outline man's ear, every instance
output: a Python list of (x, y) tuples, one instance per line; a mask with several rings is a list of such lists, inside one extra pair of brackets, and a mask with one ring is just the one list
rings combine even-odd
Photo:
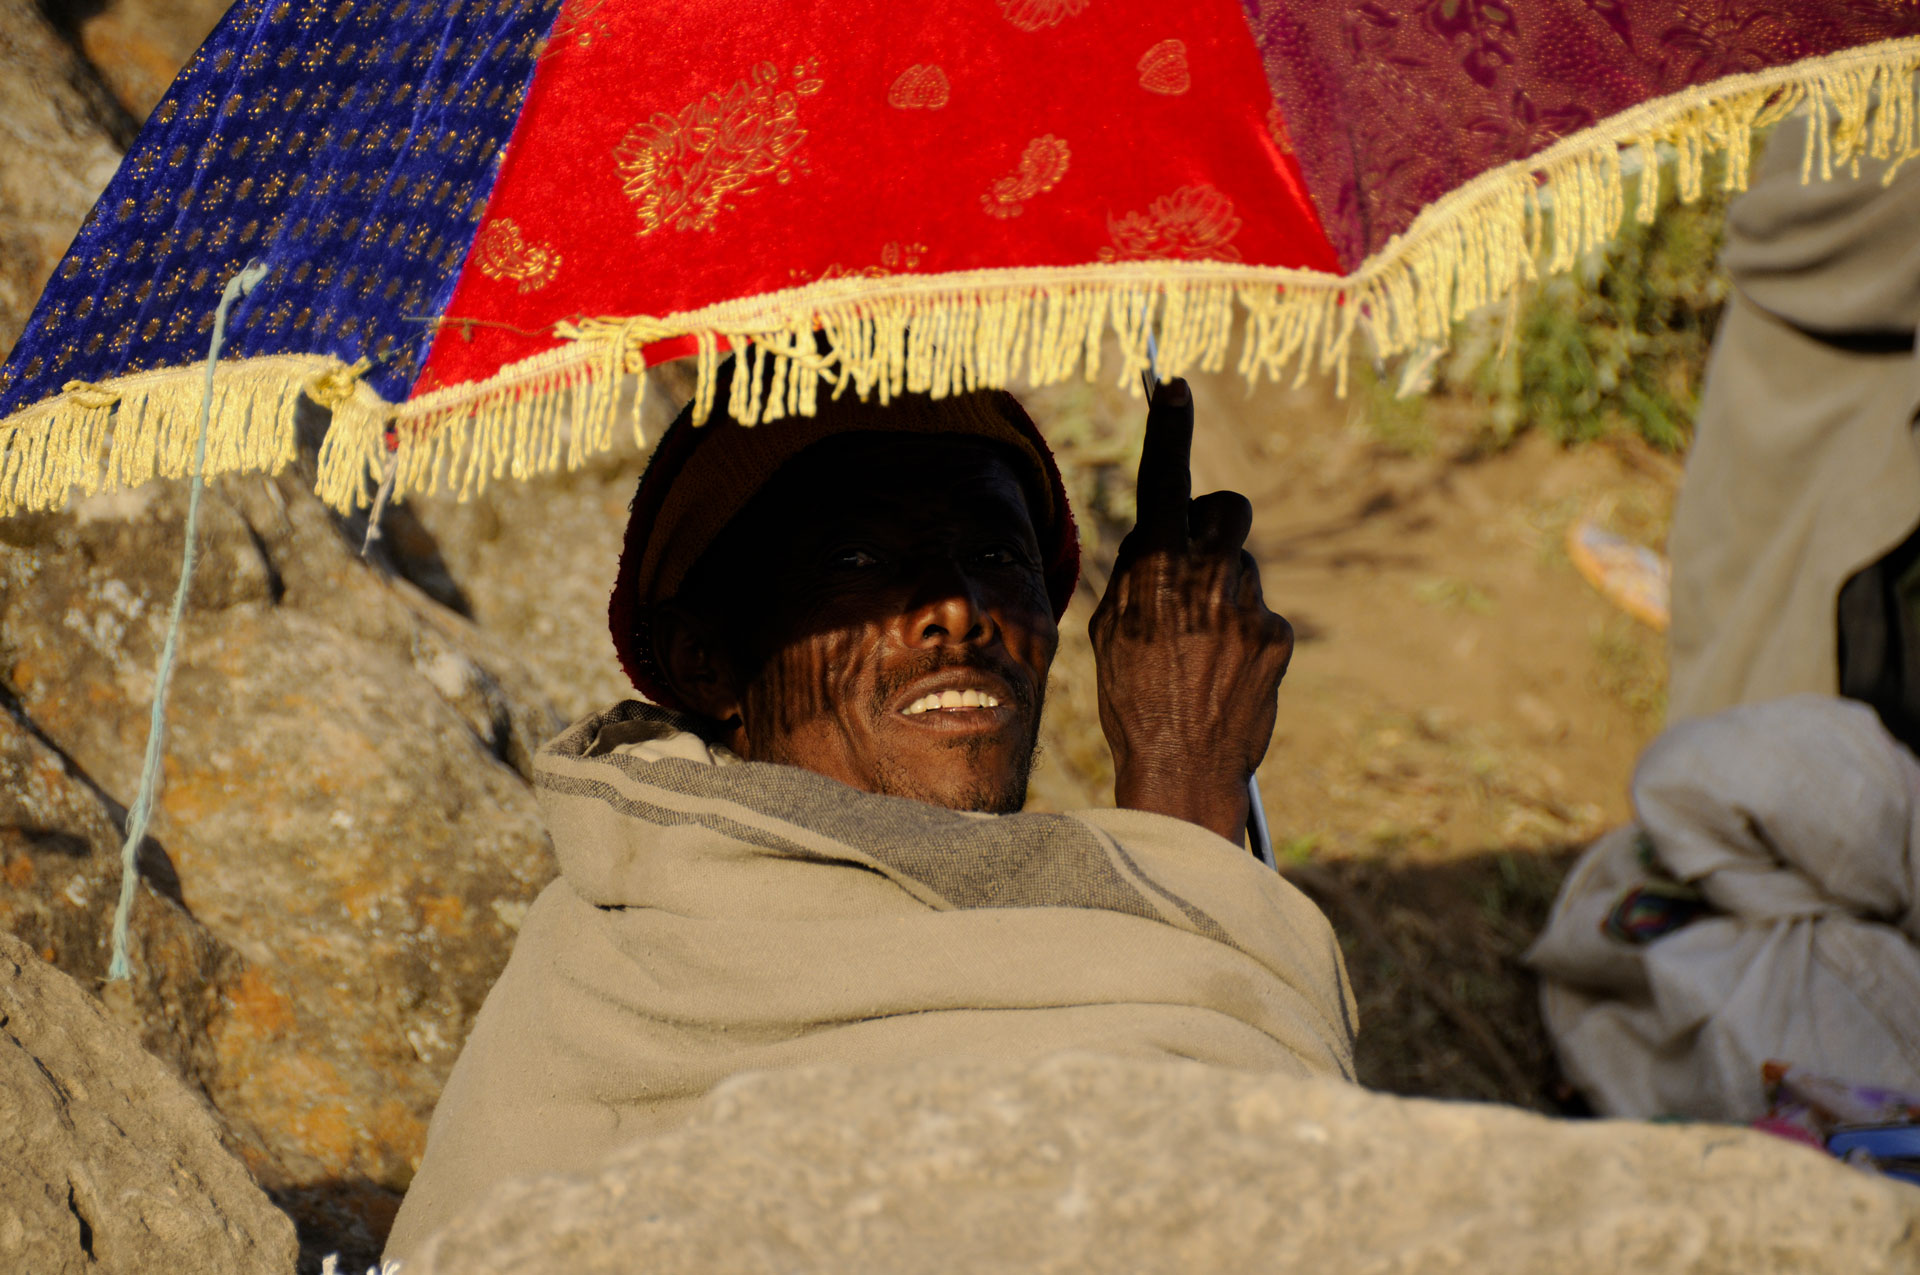
[(738, 733), (744, 695), (735, 665), (707, 619), (674, 600), (656, 606), (653, 617), (653, 637), (655, 657), (670, 689), (686, 707)]

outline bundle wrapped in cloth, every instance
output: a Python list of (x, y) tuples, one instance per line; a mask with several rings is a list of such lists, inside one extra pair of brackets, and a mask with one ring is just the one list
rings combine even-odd
[(1871, 708), (1835, 697), (1805, 695), (1740, 707), (1673, 726), (1643, 754), (1632, 787), (1637, 822), (1601, 838), (1573, 868), (1529, 961), (1542, 975), (1545, 1019), (1566, 1073), (1604, 1115), (1635, 1117), (1674, 1115), (1745, 1122), (1767, 1113), (1765, 1066), (1774, 1059), (1859, 1084), (1920, 1090), (1920, 762), (1888, 734)]
[(1026, 1059), (1064, 1050), (1194, 1060), (1245, 1070), (1351, 1078), (1354, 1005), (1335, 937), (1316, 907), (1239, 847), (1180, 819), (1126, 810), (985, 816), (861, 792), (799, 768), (741, 761), (707, 743), (666, 710), (631, 701), (578, 724), (542, 751), (535, 778), (563, 873), (530, 909), (508, 967), (488, 998), (434, 1117), (425, 1158), (389, 1240), (388, 1255), (404, 1257), (503, 1178), (587, 1167), (623, 1143), (673, 1124), (718, 1082), (737, 1073), (833, 1062), (881, 1065), (947, 1055)]

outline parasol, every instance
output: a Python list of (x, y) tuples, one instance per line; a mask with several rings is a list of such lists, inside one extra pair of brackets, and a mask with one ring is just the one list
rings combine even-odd
[[(294, 406), (302, 392), (334, 410), (320, 463), (320, 494), (344, 509), (386, 474), (396, 495), (557, 468), (606, 445), (623, 414), (622, 378), (666, 357), (697, 355), (703, 411), (723, 347), (774, 366), (733, 382), (742, 421), (809, 412), (821, 391), (889, 394), (1095, 374), (1107, 332), (1118, 334), (1123, 381), (1145, 370), (1150, 332), (1166, 375), (1223, 367), (1238, 329), (1238, 367), (1252, 379), (1345, 367), (1357, 337), (1382, 356), (1436, 348), (1453, 321), (1613, 235), (1625, 215), (1634, 171), (1673, 157), (1683, 196), (1698, 193), (1706, 154), (1724, 151), (1728, 185), (1741, 185), (1750, 133), (1801, 104), (1813, 113), (1808, 171), (1914, 152), (1920, 11), (1910, 0), (1208, 0), (1171, 9), (1137, 0), (953, 0), (909, 6), (861, 0), (647, 6), (615, 0), (241, 0), (170, 89), (62, 263), (0, 378), (0, 513), (58, 506), (71, 492), (190, 470), (207, 339), (223, 284), (253, 258), (266, 279), (235, 306), (209, 426), (209, 470), (279, 467), (294, 456)], [(1658, 183), (1639, 181), (1635, 212), (1651, 217)]]

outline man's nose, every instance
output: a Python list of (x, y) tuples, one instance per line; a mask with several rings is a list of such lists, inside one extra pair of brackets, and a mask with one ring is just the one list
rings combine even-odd
[(906, 631), (903, 635), (908, 645), (926, 647), (981, 643), (993, 633), (994, 624), (977, 584), (956, 559), (946, 557), (930, 560), (915, 580), (913, 598), (905, 616)]

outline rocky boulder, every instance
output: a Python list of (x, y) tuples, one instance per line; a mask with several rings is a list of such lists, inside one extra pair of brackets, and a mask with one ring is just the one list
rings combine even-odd
[(153, 1057), (70, 978), (48, 965), (19, 941), (0, 933), (0, 1269), (38, 1274), (194, 1272), (198, 1275), (270, 1275), (295, 1269), (296, 1241), (292, 1223), (278, 1211), (222, 1142), (216, 1121), (166, 1064)]
[(113, 174), (132, 134), (127, 121), (95, 72), (47, 22), (34, 0), (0, 0), (0, 155), (0, 353), (10, 348), (23, 330), (31, 308), (91, 206)]
[(1557, 1121), (1501, 1107), (1391, 1098), (1354, 1087), (1175, 1064), (1079, 1056), (1024, 1067), (955, 1060), (877, 1074), (836, 1068), (742, 1077), (719, 1088), (688, 1127), (629, 1146), (590, 1174), (510, 1183), (429, 1243), (407, 1275), (589, 1275), (593, 1272), (1048, 1272), (1497, 1271), (1513, 1275), (1577, 1272), (1910, 1272), (1920, 1267), (1920, 1190), (1868, 1175), (1799, 1146), (1738, 1128)]
[[(352, 1263), (375, 1256), (422, 1148), (427, 1120), (474, 1015), (507, 956), (519, 919), (554, 867), (526, 774), (534, 748), (561, 723), (508, 657), (462, 616), (407, 581), (359, 559), (357, 538), (310, 495), (308, 474), (219, 480), (203, 505), (202, 550), (171, 699), (164, 777), (135, 906), (134, 982), (104, 985), (103, 996), (216, 1107), (245, 1162), (300, 1224), (308, 1255), (338, 1250)], [(124, 810), (137, 784), (158, 649), (179, 566), (185, 485), (159, 484), (82, 502), (67, 513), (0, 520), (0, 860), (0, 925), (93, 987), (104, 973)]]
[(224, 15), (229, 0), (41, 0), (42, 5), (63, 32), (78, 46), (116, 100), (132, 119), (143, 122), (160, 100), (173, 79)]
[[(510, 651), (538, 688), (571, 721), (635, 694), (622, 671), (607, 630), (607, 610), (630, 504), (646, 459), (628, 436), (611, 452), (574, 471), (492, 484), (464, 502), (445, 495), (411, 500), (396, 510), (402, 518), (386, 532), (396, 553), (409, 559), (430, 544), (476, 624)], [(676, 390), (687, 375), (678, 366), (654, 371), (653, 378), (670, 388), (654, 390), (648, 401), (649, 438), (656, 438), (670, 420), (661, 405), (682, 401)]]
[(180, 901), (178, 876), (160, 844), (149, 838), (139, 858), (141, 877), (131, 918), (130, 947), (140, 978), (105, 984), (111, 921), (118, 892), (125, 811), (112, 797), (97, 788), (53, 742), (39, 734), (0, 685), (0, 932), (20, 938), (45, 961), (56, 963), (100, 995), (107, 1012), (137, 1036), (143, 1046), (192, 1082), (213, 1071), (210, 1026), (222, 1010), (220, 988), (239, 973), (240, 958), (189, 914)]

